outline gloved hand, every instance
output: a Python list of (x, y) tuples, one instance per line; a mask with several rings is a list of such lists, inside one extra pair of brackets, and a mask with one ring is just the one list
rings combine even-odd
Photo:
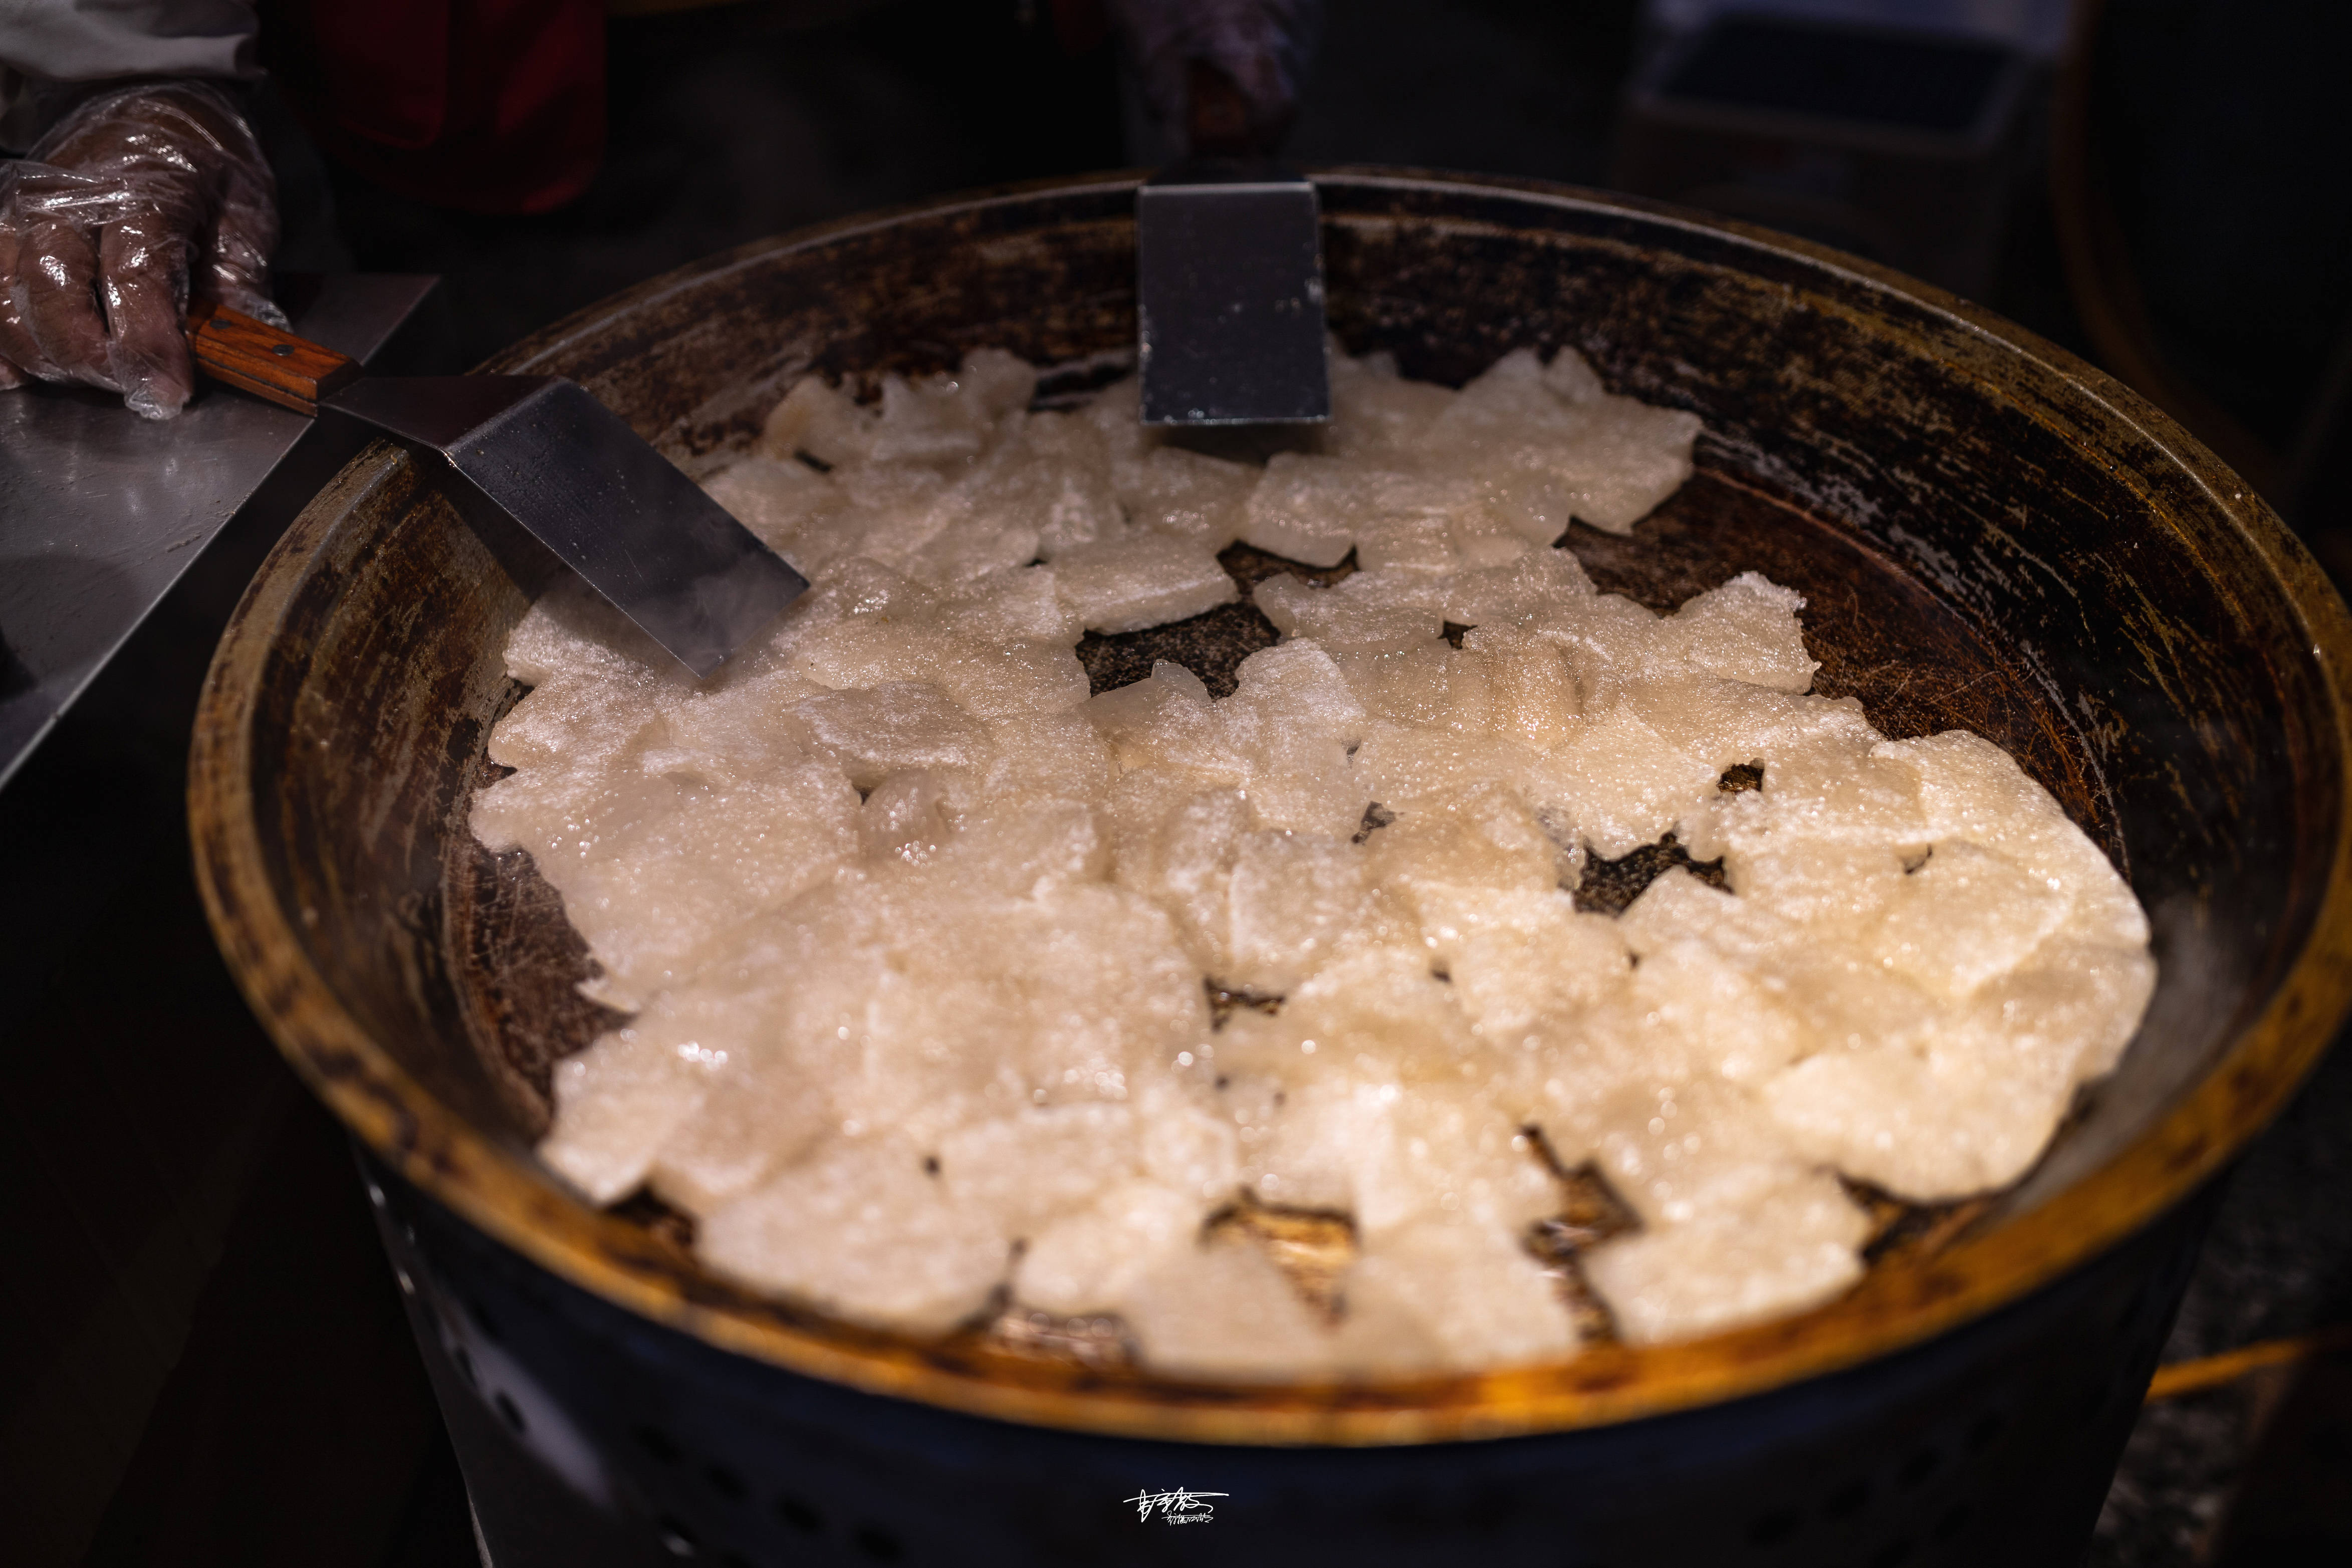
[(193, 392), (194, 375), (183, 327), (192, 287), (197, 295), (282, 327), (286, 321), (267, 293), (268, 261), (278, 234), (273, 176), (252, 132), (225, 93), (206, 84), (184, 81), (133, 86), (95, 97), (68, 113), (20, 160), (0, 165), (0, 386), (17, 386), (26, 378), (79, 382), (121, 393), (132, 412), (154, 420), (176, 415)]
[(1150, 110), (1197, 155), (1270, 154), (1280, 143), (1296, 114), (1297, 97), (1320, 26), (1323, 0), (1110, 0), (1109, 10), (1137, 64)]

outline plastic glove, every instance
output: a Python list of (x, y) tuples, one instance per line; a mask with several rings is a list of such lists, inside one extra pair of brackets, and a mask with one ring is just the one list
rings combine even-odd
[(1136, 61), (1151, 113), (1166, 127), (1182, 129), (1192, 154), (1270, 153), (1281, 141), (1296, 114), (1298, 95), (1320, 26), (1323, 0), (1110, 0), (1109, 9)]
[(226, 93), (204, 83), (148, 83), (94, 97), (67, 115), (20, 160), (0, 165), (0, 386), (19, 386), (26, 378), (81, 382), (121, 393), (132, 412), (155, 420), (176, 415), (193, 392), (194, 372), (184, 332), (190, 291), (278, 326), (286, 321), (267, 293), (268, 261), (278, 232), (273, 177), (255, 137)]

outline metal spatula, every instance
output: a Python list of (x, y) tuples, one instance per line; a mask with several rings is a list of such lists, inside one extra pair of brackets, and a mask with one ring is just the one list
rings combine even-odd
[(197, 366), (214, 378), (309, 415), (328, 408), (358, 419), (410, 446), (436, 451), (475, 490), (544, 544), (698, 677), (709, 674), (808, 587), (806, 580), (592, 395), (566, 378), (514, 376), (366, 378), (356, 361), (236, 312), (200, 304), (189, 314), (189, 339)]
[(1251, 124), (1238, 91), (1222, 73), (1194, 65), (1188, 158), (1141, 186), (1137, 199), (1139, 351), (1145, 424), (1316, 423), (1328, 419), (1330, 408), (1318, 200), (1311, 183), (1274, 164), (1270, 137)]

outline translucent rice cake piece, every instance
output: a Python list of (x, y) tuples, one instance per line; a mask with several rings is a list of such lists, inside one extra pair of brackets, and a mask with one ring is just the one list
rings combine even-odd
[(1152, 900), (1170, 913), (1193, 961), (1209, 976), (1234, 973), (1231, 881), (1243, 841), (1256, 829), (1256, 818), (1238, 789), (1203, 789), (1198, 778), (1147, 771), (1129, 774), (1113, 795), (1112, 812), (1142, 796), (1144, 807), (1126, 828), (1115, 853), (1118, 883)]
[(1512, 448), (1538, 434), (1561, 434), (1571, 428), (1573, 405), (1546, 382), (1544, 363), (1533, 349), (1522, 348), (1507, 352), (1465, 385), (1424, 432), (1423, 451), (1447, 452), (1503, 450)]
[[(1425, 1219), (1376, 1239), (1352, 1265), (1343, 1281), (1348, 1317), (1337, 1352), (1350, 1372), (1377, 1375), (1434, 1371), (1470, 1371), (1562, 1360), (1577, 1353), (1580, 1343), (1553, 1279), (1509, 1230), (1491, 1225), (1437, 1218)], [(1376, 1324), (1403, 1319), (1415, 1333), (1369, 1333)]]
[(1326, 964), (1364, 916), (1369, 891), (1364, 854), (1348, 840), (1324, 835), (1261, 831), (1240, 837), (1227, 880), (1226, 965), (1213, 977), (1229, 988), (1274, 996), (1288, 991)]
[(1076, 707), (1087, 700), (1090, 685), (1085, 670), (1069, 647), (1053, 643), (1009, 643), (992, 646), (963, 642), (930, 676), (959, 707), (983, 721), (1040, 716)]
[(852, 784), (869, 789), (893, 771), (928, 768), (975, 769), (985, 765), (989, 752), (988, 729), (928, 681), (887, 683), (871, 688), (824, 692), (803, 700), (793, 711), (808, 727), (813, 742), (838, 759)]
[(1365, 725), (1365, 713), (1328, 653), (1311, 641), (1295, 640), (1249, 654), (1237, 667), (1235, 693), (1218, 703), (1220, 716), (1231, 726), (1280, 727), (1345, 745), (1361, 738)]
[(702, 1106), (712, 1065), (698, 1058), (680, 1058), (666, 1030), (625, 1025), (554, 1064), (550, 1081), (555, 1113), (550, 1131), (538, 1145), (538, 1156), (593, 1204), (606, 1205), (627, 1196), (644, 1182), (663, 1143)]
[(1484, 786), (1496, 783), (1517, 789), (1532, 779), (1544, 758), (1516, 742), (1480, 733), (1460, 733), (1422, 726), (1375, 721), (1353, 757), (1356, 769), (1370, 797), (1393, 810), (1418, 800), (1441, 805)]
[(1582, 716), (1530, 773), (1527, 787), (1531, 801), (1571, 822), (1593, 853), (1612, 861), (1654, 841), (1716, 794), (1719, 772), (1707, 758), (1692, 755), (1629, 708), (1622, 706)]
[(1184, 540), (1212, 553), (1222, 550), (1239, 538), (1244, 527), (1247, 498), (1260, 478), (1255, 466), (1163, 444), (1113, 466), (1112, 475), (1118, 502), (1132, 525)]
[(485, 791), (476, 810), (477, 830), (488, 845), (503, 841), (501, 829), (532, 835), (523, 841), (604, 972), (581, 988), (593, 998), (626, 1010), (693, 973), (719, 943), (743, 922), (824, 879), (856, 848), (856, 796), (837, 767), (812, 761), (758, 782), (720, 787), (650, 778), (615, 788), (551, 821), (524, 822), (501, 818), (493, 805), (499, 790)]
[(1348, 495), (1337, 498), (1349, 518), (1359, 567), (1370, 570), (1402, 570), (1425, 573), (1473, 570), (1508, 563), (1526, 552), (1531, 541), (1517, 535), (1486, 509), (1484, 489), (1475, 481), (1359, 466)]
[(1623, 1338), (1632, 1344), (1657, 1343), (1729, 1329), (1821, 1305), (1850, 1287), (1864, 1272), (1857, 1251), (1867, 1235), (1867, 1221), (1826, 1176), (1770, 1192), (1743, 1212), (1615, 1239), (1580, 1258), (1585, 1278), (1610, 1306)]
[(646, 734), (635, 759), (638, 772), (719, 786), (747, 784), (780, 774), (811, 759), (810, 735), (791, 709), (820, 689), (787, 667), (755, 674), (723, 671), (719, 676), (662, 707), (656, 727)]
[(1089, 630), (1107, 632), (1132, 631), (1187, 618), (1238, 599), (1238, 589), (1213, 552), (1195, 542), (1164, 534), (1135, 531), (1073, 549), (1054, 559), (1055, 581), (1064, 602)]
[[(1657, 877), (1617, 921), (1618, 930), (1646, 967), (1687, 942), (1704, 946), (1767, 990), (1776, 1006), (1799, 1021), (1798, 1052), (1916, 1046), (1938, 1028), (1946, 1011), (1937, 999), (1906, 979), (1849, 951), (1825, 944), (1821, 935), (1759, 902), (1715, 890), (1678, 869)], [(1706, 1052), (1714, 1069), (1748, 1082), (1786, 1048), (1775, 1032), (1759, 1030), (1731, 1046)]]
[(770, 547), (811, 577), (847, 553), (851, 541), (835, 523), (848, 501), (825, 476), (789, 455), (782, 459), (754, 455), (731, 465), (705, 483), (705, 493)]
[[(1166, 915), (1115, 888), (1089, 886), (1066, 889), (1036, 913), (1011, 910), (993, 943), (976, 935), (971, 964), (976, 968), (993, 961), (1007, 1026), (1021, 1032), (1000, 1059), (1021, 1070), (1037, 1103), (1122, 1096), (1140, 1065), (1166, 1061), (1206, 1030), (1206, 1003), (1196, 968), (1183, 959)], [(1030, 945), (1035, 955), (1024, 962), (1006, 951), (1016, 940)]]
[(942, 375), (913, 379), (887, 374), (882, 380), (878, 413), (866, 461), (877, 465), (909, 464), (947, 465), (975, 458), (984, 446), (992, 412), (959, 395), (961, 390), (953, 378)]
[(1336, 654), (1336, 661), (1373, 725), (1382, 727), (1445, 730), (1474, 737), (1497, 734), (1487, 660), (1462, 656), (1434, 635), (1419, 643), (1391, 652), (1349, 651)]
[[(633, 1019), (554, 1067), (555, 1116), (540, 1153), (569, 1180), (604, 1202), (624, 1196), (667, 1161), (682, 1177), (673, 1199), (699, 1213), (731, 1186), (740, 1186), (798, 1155), (833, 1124), (832, 1088), (856, 1071), (857, 1045), (821, 1015), (857, 977), (821, 962), (824, 945), (806, 940), (787, 910), (757, 922), (689, 981), (663, 991)], [(721, 1080), (732, 1083), (727, 1093), (709, 1092)]]
[(1607, 397), (1605, 385), (1582, 355), (1573, 349), (1564, 346), (1558, 349), (1545, 366), (1540, 379), (1545, 387), (1564, 402), (1572, 405), (1595, 402)]
[(2066, 929), (2084, 940), (2140, 947), (2149, 939), (2146, 916), (2126, 884), (2105, 857), (2043, 789), (2023, 773), (2014, 759), (1990, 740), (1958, 729), (1919, 739), (1884, 743), (1874, 754), (1917, 772), (1921, 804), (1934, 841), (1964, 840), (2014, 862), (2037, 881), (2065, 890), (2073, 904)]
[(962, 821), (951, 841), (898, 891), (908, 896), (987, 892), (1037, 898), (1070, 884), (1101, 882), (1108, 873), (1108, 847), (1095, 810), (1084, 801), (1032, 798), (1019, 812), (976, 813)]
[[(976, 718), (996, 719), (1074, 706), (1087, 696), (1086, 674), (1070, 651), (1077, 637), (1074, 622), (1065, 634), (1061, 616), (1032, 614), (1029, 593), (1007, 591), (986, 598), (901, 595), (883, 612), (851, 614), (795, 637), (789, 666), (815, 685), (836, 691), (870, 689), (902, 683), (935, 685), (957, 706)], [(1035, 580), (1039, 573), (998, 573), (994, 579)], [(1049, 576), (1039, 586), (1051, 595)]]
[(1295, 1035), (1343, 1043), (1349, 1070), (1420, 1079), (1464, 1082), (1462, 1069), (1476, 1056), (1475, 1042), (1445, 983), (1434, 975), (1425, 946), (1412, 941), (1408, 931), (1373, 931), (1289, 993), (1280, 1020)]
[(958, 585), (1027, 566), (1040, 556), (1041, 532), (1031, 519), (1035, 514), (1022, 507), (979, 492), (977, 482), (968, 480), (931, 502), (921, 520), (919, 544), (911, 540), (899, 555), (907, 570), (928, 582)]
[(1845, 941), (1876, 942), (1888, 911), (1916, 896), (1919, 889), (1906, 879), (1928, 857), (1927, 829), (1912, 777), (1855, 746), (1808, 747), (1791, 758), (1766, 761), (1762, 788), (1720, 798), (1684, 821), (1695, 853), (1721, 854), (1731, 888), (1738, 896), (1824, 933), (1846, 933)]
[[(1660, 682), (1620, 695), (1617, 701), (1710, 765), (1726, 769), (1748, 764), (1762, 768), (1766, 790), (1791, 791), (1798, 777), (1840, 779), (1883, 777), (1885, 770), (1867, 766), (1867, 754), (1882, 738), (1870, 726), (1856, 699), (1789, 695), (1720, 678), (1698, 677)], [(1701, 859), (1712, 859), (1719, 850), (1703, 814), (1687, 819), (1683, 839)], [(1854, 841), (1883, 839), (1882, 823), (1875, 818), (1848, 826), (1824, 818), (1826, 828)], [(1712, 802), (1717, 811), (1747, 809), (1737, 792)], [(1903, 793), (1904, 810), (1916, 817), (1916, 789)], [(1703, 841), (1712, 846), (1702, 854), (1695, 846)]]
[(1572, 895), (1562, 890), (1498, 892), (1484, 888), (1423, 883), (1412, 891), (1431, 956), (1447, 971), (1455, 1001), (1476, 1035), (1492, 1045), (1509, 1046), (1522, 1042), (1548, 1020), (1572, 1018), (1617, 989), (1631, 973), (1630, 954), (1616, 922), (1609, 916), (1577, 911)]
[(1049, 560), (1119, 529), (1119, 504), (1110, 484), (1108, 457), (1094, 428), (1065, 413), (1030, 415), (990, 454), (986, 463), (965, 485), (972, 526), (1008, 531), (1026, 528), (1034, 551)]
[(1357, 465), (1343, 459), (1293, 453), (1277, 453), (1271, 459), (1246, 504), (1241, 539), (1257, 549), (1314, 567), (1336, 567), (1354, 545), (1354, 507), (1358, 499)]
[(1703, 422), (1688, 412), (1650, 406), (1630, 398), (1589, 395), (1589, 386), (1572, 373), (1554, 379), (1574, 394), (1572, 402), (1547, 382), (1545, 371), (1530, 350), (1508, 354), (1471, 383), (1428, 431), (1423, 442), (1432, 464), (1475, 474), (1499, 472), (1506, 516), (1533, 541), (1547, 544), (1558, 538), (1570, 517), (1612, 532), (1625, 533), (1689, 477), (1693, 442)]
[(1127, 771), (1173, 769), (1238, 786), (1248, 779), (1251, 762), (1227, 737), (1227, 727), (1200, 679), (1177, 664), (1159, 660), (1147, 678), (1091, 698), (1083, 710), (1108, 745), (1118, 767)]
[(1366, 839), (1366, 852), (1374, 876), (1388, 888), (1406, 894), (1423, 915), (1423, 928), (1433, 937), (1446, 916), (1462, 916), (1462, 906), (1485, 893), (1548, 895), (1559, 887), (1562, 865), (1561, 852), (1535, 816), (1507, 788), (1486, 784), (1444, 802), (1414, 801), (1391, 810), (1390, 821)]
[(1074, 647), (1083, 633), (1083, 624), (1060, 600), (1050, 568), (1034, 567), (993, 574), (942, 591), (932, 602), (932, 613), (940, 629), (960, 638), (981, 643), (1045, 643)]
[(1258, 821), (1269, 829), (1333, 835), (1353, 834), (1371, 798), (1348, 753), (1361, 739), (1368, 727), (1365, 712), (1330, 656), (1311, 642), (1295, 640), (1252, 654), (1238, 667), (1236, 691), (1213, 706), (1227, 745), (1243, 758), (1247, 767), (1246, 790)]
[(1024, 1239), (1062, 1214), (1086, 1207), (1102, 1190), (1139, 1175), (1139, 1131), (1135, 1113), (1123, 1103), (1085, 1102), (1020, 1109), (1010, 1115), (967, 1124), (940, 1138), (935, 1155), (938, 1176), (950, 1199), (960, 1207), (983, 1215), (1014, 1239)]
[(488, 751), (492, 761), (517, 771), (477, 794), (474, 806), (475, 831), (486, 845), (498, 851), (541, 838), (540, 817), (570, 813), (612, 789), (617, 781), (645, 775), (639, 759), (665, 743), (667, 712), (684, 702), (687, 695), (644, 677), (601, 678), (568, 674), (551, 674), (528, 693), (493, 730)]
[(919, 466), (839, 467), (829, 476), (849, 503), (833, 523), (845, 542), (844, 556), (868, 559), (904, 571), (912, 571), (914, 559), (940, 533), (963, 515), (961, 505), (949, 498), (949, 479), (937, 470)]
[(1099, 441), (1107, 465), (1114, 466), (1125, 461), (1139, 458), (1161, 443), (1161, 434), (1141, 423), (1141, 384), (1139, 377), (1123, 377), (1098, 391), (1088, 402), (1071, 412), (1070, 417), (1091, 427)]
[(835, 1133), (839, 1120), (824, 1078), (806, 1059), (779, 1055), (728, 1061), (706, 1077), (701, 1102), (664, 1138), (646, 1175), (652, 1189), (665, 1201), (692, 1216), (704, 1217), (762, 1183), (773, 1171), (790, 1166)]
[(1790, 693), (1807, 692), (1819, 664), (1806, 651), (1798, 615), (1804, 603), (1803, 597), (1752, 571), (1738, 574), (1719, 587), (1689, 599), (1659, 625), (1661, 650), (1688, 674), (1712, 675)]
[(1240, 1179), (1239, 1145), (1235, 1127), (1215, 1104), (1213, 1092), (1187, 1086), (1179, 1073), (1207, 1074), (1204, 1060), (1189, 1051), (1180, 1054), (1166, 1077), (1146, 1071), (1132, 1101), (1139, 1123), (1141, 1167), (1146, 1179), (1213, 1207), (1233, 1198)]
[(992, 723), (988, 730), (992, 756), (979, 780), (983, 800), (1006, 801), (1025, 798), (1097, 801), (1105, 799), (1116, 774), (1108, 751), (1093, 725), (1076, 709), (1029, 714)]
[(965, 355), (954, 378), (961, 394), (972, 408), (975, 422), (1001, 423), (1006, 417), (1027, 407), (1035, 395), (1038, 373), (1035, 368), (1009, 351), (991, 347), (975, 350)]
[(1382, 575), (1359, 572), (1327, 589), (1309, 588), (1289, 573), (1278, 573), (1256, 585), (1252, 600), (1285, 636), (1310, 639), (1329, 652), (1386, 653), (1423, 646), (1439, 639), (1444, 618), (1433, 609), (1396, 602), (1393, 582)]
[(704, 1218), (697, 1232), (697, 1252), (710, 1266), (755, 1288), (786, 1293), (853, 1321), (915, 1333), (941, 1333), (978, 1312), (1010, 1268), (1011, 1239), (985, 1215), (950, 1201), (939, 1179), (926, 1173), (926, 1152), (909, 1141), (886, 1134), (840, 1141), (806, 1163), (790, 1168)]
[(1600, 1140), (1601, 1166), (1612, 1186), (1639, 1214), (1643, 1228), (1588, 1249), (1580, 1257), (1585, 1277), (1608, 1302), (1627, 1342), (1644, 1344), (1725, 1329), (1817, 1304), (1849, 1286), (1863, 1271), (1858, 1251), (1868, 1233), (1868, 1220), (1829, 1173), (1790, 1151), (1770, 1120), (1738, 1089), (1699, 1082), (1659, 1092), (1632, 1090), (1607, 1113), (1611, 1127)]
[(1184, 958), (1166, 915), (1131, 894), (1098, 883), (1039, 881), (1019, 894), (977, 887), (969, 828), (930, 862), (898, 875), (923, 889), (870, 884), (836, 887), (786, 912), (797, 928), (803, 986), (791, 1001), (795, 1036), (837, 1039), (857, 1064), (833, 1090), (845, 1126), (953, 1126), (980, 1108), (1123, 1099), (1145, 1065), (1166, 1062), (1202, 1036), (1208, 1023), (1199, 969)]
[(1583, 417), (1569, 444), (1536, 454), (1526, 466), (1559, 488), (1573, 518), (1611, 533), (1625, 534), (1689, 479), (1693, 470), (1692, 449), (1703, 423), (1695, 413), (1644, 404), (1632, 398), (1608, 397), (1579, 406)]
[(1224, 1101), (1239, 1132), (1242, 1177), (1262, 1201), (1348, 1213), (1368, 1243), (1427, 1217), (1444, 1218), (1515, 1236), (1559, 1206), (1559, 1195), (1512, 1117), (1451, 1067), (1467, 1059), (1459, 1022), (1436, 1016), (1443, 996), (1421, 998), (1430, 1011), (1419, 1019), (1393, 1004), (1384, 1009), (1378, 1032), (1352, 1033), (1326, 1012), (1319, 1020), (1283, 1016), (1229, 1021), (1215, 1047)]
[(1115, 1309), (1136, 1333), (1154, 1368), (1177, 1376), (1251, 1381), (1275, 1381), (1314, 1376), (1330, 1368), (1336, 1346), (1331, 1326), (1305, 1302), (1288, 1279), (1259, 1248), (1239, 1238), (1217, 1238), (1162, 1258), (1119, 1297)]
[(1866, 949), (1885, 967), (1896, 970), (1931, 992), (1956, 999), (1967, 997), (1987, 982), (2017, 969), (2066, 919), (2071, 904), (2064, 889), (1966, 841), (1946, 840), (1936, 845), (1927, 862), (1903, 878), (1874, 921)]
[(875, 439), (876, 412), (860, 406), (850, 396), (814, 375), (801, 378), (764, 420), (760, 443), (762, 454), (776, 461), (791, 461), (803, 453), (834, 468), (862, 462), (870, 455)]
[(1509, 626), (1474, 628), (1462, 638), (1463, 662), (1475, 665), (1483, 675), (1487, 695), (1486, 724), (1494, 733), (1539, 752), (1554, 751), (1575, 738), (1583, 706), (1576, 678), (1561, 648), (1547, 638)]
[(1372, 1252), (1389, 1249), (1391, 1237), (1437, 1224), (1471, 1228), (1514, 1249), (1536, 1221), (1559, 1210), (1561, 1200), (1556, 1184), (1537, 1158), (1516, 1121), (1479, 1095), (1441, 1093), (1412, 1086), (1391, 1102), (1380, 1160), (1360, 1164), (1354, 1186), (1354, 1211), (1360, 1235)]
[(1467, 627), (1533, 626), (1548, 610), (1568, 612), (1581, 601), (1596, 596), (1593, 586), (1575, 555), (1564, 549), (1531, 549), (1507, 564), (1454, 573), (1421, 591), (1431, 596), (1446, 619)]
[(933, 857), (953, 833), (957, 818), (950, 787), (943, 777), (929, 770), (918, 769), (890, 774), (869, 791), (860, 809), (858, 831), (862, 853), (867, 861), (919, 864)]
[(1789, 986), (1786, 976), (1758, 973), (1700, 940), (1686, 938), (1647, 951), (1631, 978), (1632, 1002), (1684, 1040), (1686, 1057), (1702, 1061), (1727, 1082), (1759, 1088), (1818, 1045), (1803, 1014), (1780, 1005)]
[(1141, 1178), (1109, 1186), (1085, 1207), (1050, 1220), (1034, 1235), (1017, 1263), (1013, 1283), (1013, 1298), (1020, 1304), (1067, 1316), (1117, 1311), (1156, 1270), (1182, 1267), (1198, 1243), (1204, 1210), (1201, 1198)]
[(941, 664), (951, 658), (957, 641), (936, 628), (930, 612), (930, 595), (897, 603), (887, 614), (847, 616), (796, 640), (790, 668), (814, 685), (828, 690), (864, 689), (893, 682), (929, 681)]
[(1661, 650), (1659, 618), (1642, 606), (1620, 595), (1594, 593), (1548, 597), (1521, 623), (1560, 646), (1576, 677), (1581, 707), (1589, 713), (1633, 701), (1659, 675), (1677, 667), (1667, 650)]
[(1978, 991), (1924, 1050), (1899, 1044), (1815, 1055), (1779, 1077), (1765, 1089), (1765, 1102), (1797, 1149), (1915, 1201), (1938, 1201), (2005, 1186), (2023, 1174), (2040, 1155), (2078, 1085), (2113, 1068), (2144, 1013), (2154, 982), (2154, 966), (2145, 952), (2123, 946), (2055, 944), (2041, 964), (1993, 981)]
[(1338, 456), (1382, 458), (1392, 462), (1396, 453), (1409, 449), (1422, 433), (1458, 395), (1451, 389), (1425, 382), (1405, 380), (1398, 374), (1394, 357), (1381, 352), (1354, 360), (1335, 348), (1329, 356), (1333, 416), (1324, 434), (1324, 451)]
[(1537, 614), (1535, 624), (1570, 653), (1588, 706), (1612, 705), (1637, 685), (1639, 697), (1660, 686), (1709, 677), (1792, 694), (1807, 691), (1819, 664), (1806, 652), (1797, 615), (1803, 599), (1751, 571), (1685, 601), (1674, 614), (1659, 617), (1619, 596), (1552, 596)]

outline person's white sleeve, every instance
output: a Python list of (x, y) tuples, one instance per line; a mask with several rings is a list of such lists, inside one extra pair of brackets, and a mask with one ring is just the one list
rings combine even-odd
[(261, 74), (256, 57), (257, 15), (254, 0), (0, 0), (0, 147), (22, 149), (35, 141), (59, 106), (61, 88), (132, 77), (186, 77), (253, 80)]

